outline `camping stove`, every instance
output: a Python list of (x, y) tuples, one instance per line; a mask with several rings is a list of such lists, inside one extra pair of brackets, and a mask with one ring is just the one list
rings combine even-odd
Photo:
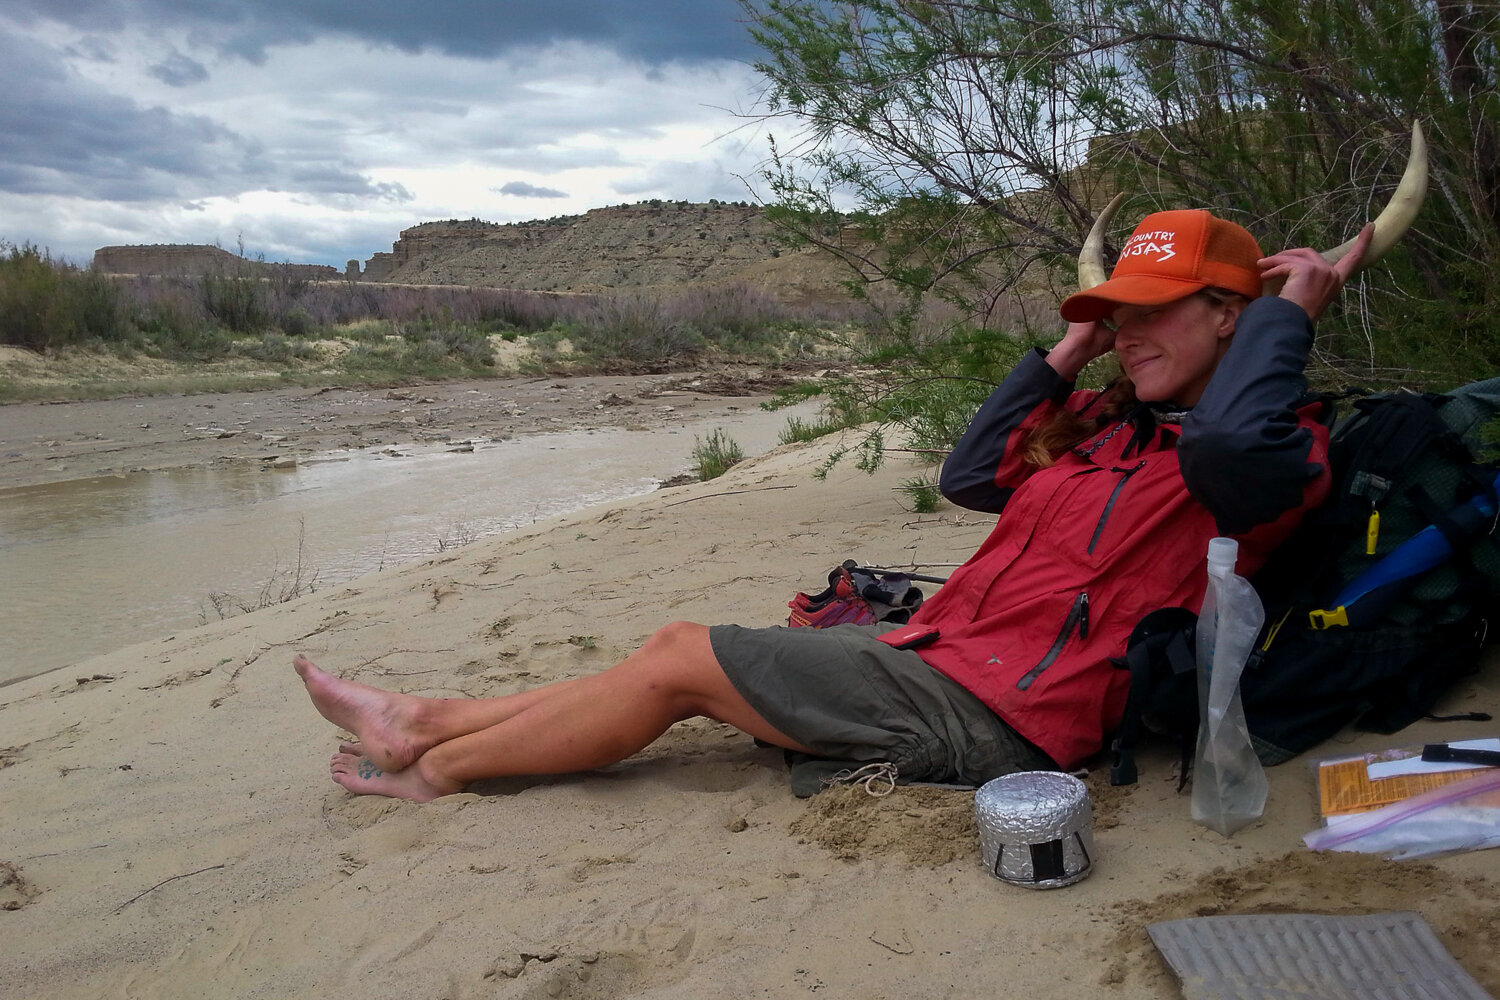
[(1062, 772), (1034, 771), (1010, 774), (985, 783), (975, 794), (975, 808), (983, 863), (1001, 881), (1030, 888), (1058, 888), (1079, 881), (1091, 871), (1093, 853), (1091, 804), (1084, 783)]

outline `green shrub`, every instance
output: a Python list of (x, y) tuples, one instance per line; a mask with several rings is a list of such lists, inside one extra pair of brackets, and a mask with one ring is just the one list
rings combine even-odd
[(234, 353), (263, 361), (277, 363), (286, 363), (296, 359), (309, 359), (317, 355), (317, 349), (306, 341), (290, 339), (279, 333), (271, 332), (263, 335), (260, 341), (239, 341), (234, 344)]
[(919, 477), (906, 480), (901, 487), (913, 512), (921, 514), (936, 512), (942, 497), (938, 485), (929, 479)]
[(493, 367), (495, 363), (494, 351), (487, 334), (480, 330), (458, 327), (450, 327), (430, 332), (426, 335), (424, 343), (430, 345), (441, 352), (441, 356), (450, 357), (467, 366), (474, 367)]
[(311, 317), (305, 309), (299, 306), (295, 306), (284, 313), (279, 322), (280, 329), (285, 335), (293, 337), (305, 337), (314, 331), (314, 325)]
[(204, 324), (181, 331), (172, 339), (162, 338), (154, 342), (158, 354), (169, 358), (195, 360), (212, 360), (229, 356), (235, 349), (236, 341), (232, 334), (224, 328)]
[(592, 300), (583, 315), (566, 326), (566, 335), (576, 350), (599, 357), (641, 362), (661, 362), (703, 347), (703, 338), (692, 326), (669, 314), (660, 298), (654, 295), (640, 293), (605, 296)]
[(163, 297), (137, 306), (134, 312), (134, 324), (159, 355), (175, 353), (176, 345), (193, 342), (201, 337), (212, 326), (201, 314), (179, 298)]
[(468, 374), (494, 365), (494, 354), (487, 338), (475, 331), (454, 329), (411, 338), (383, 337), (358, 343), (342, 356), (342, 364), (345, 369), (356, 374), (384, 373), (441, 377)]
[(107, 277), (54, 261), (48, 252), (28, 243), (20, 246), (0, 245), (5, 254), (0, 257), (0, 342), (43, 351), (91, 340), (109, 342), (130, 341), (135, 335), (118, 289)]
[(805, 421), (796, 416), (788, 417), (787, 425), (778, 433), (779, 444), (786, 444), (812, 441), (850, 426), (843, 421), (828, 417), (824, 417), (811, 421)]
[(722, 428), (715, 428), (705, 442), (695, 436), (693, 456), (696, 467), (696, 473), (700, 481), (708, 481), (723, 475), (729, 468), (743, 460), (744, 456), (742, 449)]
[(205, 273), (200, 280), (200, 292), (204, 309), (212, 319), (232, 331), (239, 333), (260, 332), (271, 325), (267, 283), (257, 278), (226, 274), (221, 271)]

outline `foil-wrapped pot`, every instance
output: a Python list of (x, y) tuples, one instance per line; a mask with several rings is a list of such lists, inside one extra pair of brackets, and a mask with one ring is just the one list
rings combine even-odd
[(1085, 784), (1067, 773), (1044, 771), (1011, 773), (986, 783), (975, 794), (975, 810), (983, 862), (995, 877), (1008, 883), (1033, 888), (1057, 888), (1083, 879), (1091, 871), (1093, 850), (1091, 805)]

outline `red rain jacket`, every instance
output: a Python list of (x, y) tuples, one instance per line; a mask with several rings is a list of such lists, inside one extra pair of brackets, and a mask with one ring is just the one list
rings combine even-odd
[(1327, 433), (1312, 409), (1296, 410), (1305, 389), (1302, 373), (1312, 328), (1301, 308), (1279, 299), (1260, 299), (1242, 313), (1234, 341), (1197, 406), (1173, 423), (1143, 406), (1124, 421), (1110, 423), (1047, 469), (1033, 470), (1022, 458), (1024, 438), (1062, 405), (1088, 416), (1100, 394), (1074, 391), (1037, 353), (1028, 356), (991, 396), (943, 467), (943, 493), (960, 505), (1002, 513), (983, 545), (915, 615), (912, 624), (936, 627), (940, 637), (917, 650), (925, 661), (962, 685), (1064, 768), (1073, 768), (1101, 749), (1122, 716), (1130, 675), (1112, 664), (1141, 616), (1168, 605), (1199, 609), (1206, 589), (1206, 552), (1209, 539), (1224, 533), (1240, 540), (1238, 572), (1248, 577), (1328, 492)]

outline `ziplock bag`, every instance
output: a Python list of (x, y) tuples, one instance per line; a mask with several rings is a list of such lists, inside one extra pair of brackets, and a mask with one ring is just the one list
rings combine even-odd
[(1333, 850), (1383, 854), (1396, 860), (1426, 857), (1435, 854), (1500, 846), (1500, 767), (1483, 773), (1305, 834), (1304, 841), (1312, 850)]

